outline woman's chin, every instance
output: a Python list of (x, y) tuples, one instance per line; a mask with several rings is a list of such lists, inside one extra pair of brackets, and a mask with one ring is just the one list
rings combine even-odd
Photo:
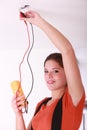
[(52, 85), (49, 85), (47, 86), (50, 91), (58, 89), (56, 87)]

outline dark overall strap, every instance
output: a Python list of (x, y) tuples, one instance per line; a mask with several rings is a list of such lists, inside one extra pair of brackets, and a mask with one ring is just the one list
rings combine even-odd
[(62, 97), (57, 104), (54, 111), (52, 121), (51, 130), (61, 130), (62, 118)]
[[(55, 108), (53, 115), (52, 121), (51, 130), (61, 130), (62, 116), (62, 97), (58, 102)], [(42, 105), (47, 103), (51, 98), (48, 98), (42, 102), (39, 106), (34, 115), (35, 117), (36, 114), (40, 109)], [(32, 126), (31, 129), (32, 130), (33, 130)]]

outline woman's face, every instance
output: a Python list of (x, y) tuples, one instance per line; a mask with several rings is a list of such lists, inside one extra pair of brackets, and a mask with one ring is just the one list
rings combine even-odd
[(62, 87), (65, 87), (66, 85), (66, 78), (64, 70), (56, 61), (52, 60), (47, 60), (49, 61), (46, 61), (44, 68), (44, 76), (47, 86), (49, 90), (56, 90)]

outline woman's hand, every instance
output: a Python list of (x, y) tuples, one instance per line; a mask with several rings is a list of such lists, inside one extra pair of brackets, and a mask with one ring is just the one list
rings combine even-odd
[(23, 103), (24, 105), (24, 99), (25, 99), (24, 95), (20, 96), (19, 97), (19, 93), (17, 91), (16, 94), (15, 93), (12, 99), (11, 103), (13, 110), (17, 116), (17, 114), (22, 114), (22, 110), (24, 107)]
[(40, 15), (41, 14), (36, 13), (38, 12), (33, 11), (29, 11), (23, 14), (20, 12), (20, 19), (26, 21), (30, 22), (32, 24), (39, 26), (41, 23), (41, 19), (42, 19)]

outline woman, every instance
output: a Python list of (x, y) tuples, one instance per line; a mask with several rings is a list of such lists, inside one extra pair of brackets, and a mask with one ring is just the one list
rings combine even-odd
[[(23, 117), (21, 110), (22, 109), (21, 105), (24, 102), (20, 99), (24, 97), (23, 96), (19, 97), (19, 93), (15, 94), (12, 100), (12, 106), (16, 116), (16, 130), (52, 130), (53, 128), (53, 124), (55, 124), (54, 126), (54, 130), (56, 130), (57, 125), (59, 126), (60, 124), (60, 128), (57, 128), (57, 130), (78, 130), (81, 122), (83, 109), (85, 98), (85, 94), (80, 73), (74, 51), (70, 43), (64, 36), (61, 32), (60, 32), (54, 27), (42, 18), (38, 13), (33, 11), (30, 11), (25, 13), (25, 18), (21, 13), (20, 15), (20, 19), (25, 21), (29, 21), (30, 23), (35, 25), (41, 29), (48, 37), (56, 47), (60, 50), (61, 54), (57, 53), (54, 53), (48, 56), (44, 63), (44, 76), (48, 89), (52, 92), (52, 96), (43, 106), (43, 102), (47, 99), (44, 99), (40, 102), (37, 105), (36, 109), (36, 113), (29, 124), (27, 129), (26, 129)], [(53, 113), (57, 113), (58, 112), (59, 113), (57, 117), (53, 117)], [(54, 111), (57, 106), (58, 106), (58, 111), (54, 112)]]

